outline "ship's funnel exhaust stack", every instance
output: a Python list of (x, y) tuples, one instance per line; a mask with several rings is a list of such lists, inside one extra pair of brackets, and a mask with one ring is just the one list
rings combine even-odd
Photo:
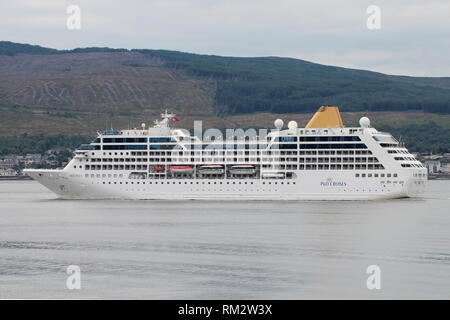
[(334, 106), (321, 106), (311, 119), (306, 126), (306, 128), (340, 128), (344, 127), (342, 119), (338, 107)]

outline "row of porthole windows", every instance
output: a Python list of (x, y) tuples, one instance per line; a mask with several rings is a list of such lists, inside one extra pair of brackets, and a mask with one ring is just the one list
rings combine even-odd
[[(201, 155), (202, 153), (205, 155), (214, 155), (212, 154), (221, 155), (248, 155), (255, 154), (268, 155), (276, 153), (277, 151), (283, 154), (297, 154), (297, 151), (280, 151), (276, 150), (258, 151), (231, 151), (223, 150), (211, 151), (207, 151), (203, 150), (203, 152), (197, 151), (178, 151), (177, 150), (178, 154), (193, 155)], [(302, 151), (299, 151), (299, 155), (329, 154), (372, 154), (372, 152), (368, 150), (356, 150), (358, 151), (350, 150), (336, 150), (314, 151)], [(131, 155), (145, 156), (148, 155), (168, 155), (173, 153), (175, 151), (153, 151), (149, 152), (131, 152)], [(130, 155), (130, 152), (103, 152), (103, 155)], [(93, 152), (90, 154), (94, 155), (97, 154)]]
[[(179, 184), (191, 184), (191, 185), (195, 184), (197, 185), (202, 184), (202, 185), (206, 184), (210, 185), (211, 184), (221, 184), (219, 185), (225, 184), (229, 185), (230, 184), (249, 184), (253, 185), (255, 183), (251, 182), (220, 182), (195, 182), (195, 183), (191, 181), (192, 182), (166, 182), (163, 181), (159, 182), (148, 182), (148, 184), (167, 184), (167, 185), (174, 184), (172, 185)], [(146, 182), (116, 182), (117, 181), (111, 182), (106, 182), (104, 181), (101, 183), (106, 184), (118, 184), (116, 183), (123, 184), (147, 184)], [(263, 185), (269, 184), (268, 185), (274, 184), (277, 185), (279, 184), (281, 185), (285, 184), (289, 185), (291, 184), (295, 185), (297, 183), (293, 182), (262, 182)]]
[[(130, 153), (128, 152), (108, 152), (110, 153), (103, 152), (103, 155), (130, 155)], [(137, 155), (138, 156), (147, 156), (148, 154), (148, 152), (131, 152), (132, 157), (133, 156)], [(94, 151), (93, 153), (92, 151), (92, 155), (95, 155)]]
[(398, 177), (398, 174), (396, 173), (393, 174), (389, 173), (386, 174), (382, 173), (381, 174), (375, 173), (374, 174), (370, 173), (367, 174), (363, 173), (362, 174), (356, 173), (355, 176), (356, 178), (363, 177), (361, 178), (370, 177), (376, 177), (374, 178), (381, 177)]
[[(352, 192), (384, 192), (388, 192), (392, 190), (393, 189), (387, 188), (385, 189), (352, 189), (340, 189), (337, 191)], [(263, 189), (262, 191), (264, 191)], [(276, 189), (275, 191), (277, 191)]]
[(85, 178), (117, 178), (123, 178), (123, 174), (91, 174), (85, 174)]
[[(85, 178), (123, 178), (123, 174), (85, 174)], [(201, 181), (203, 182), (196, 181), (195, 184), (253, 184), (255, 183), (251, 181), (250, 182), (244, 181), (245, 182), (237, 181), (239, 182), (234, 181), (230, 182), (230, 181), (225, 182), (219, 181), (209, 182)], [(153, 183), (158, 184), (165, 184), (163, 183), (169, 184), (172, 182), (168, 181), (159, 181), (161, 182), (156, 181)], [(285, 182), (283, 181), (277, 182), (279, 181), (275, 181), (273, 184), (285, 184)], [(263, 181), (262, 184), (272, 184), (272, 183), (271, 181)], [(176, 182), (173, 181), (172, 184), (183, 184), (180, 181)], [(286, 184), (295, 184), (294, 180), (291, 182), (286, 182)], [(190, 184), (194, 184), (191, 180)], [(184, 182), (184, 184), (188, 184), (188, 182)], [(150, 185), (154, 182), (149, 182)], [(132, 185), (135, 182), (131, 182)], [(141, 182), (137, 182), (138, 185)], [(146, 182), (142, 182), (143, 185)]]

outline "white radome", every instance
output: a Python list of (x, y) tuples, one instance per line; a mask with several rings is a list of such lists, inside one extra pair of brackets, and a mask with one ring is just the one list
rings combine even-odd
[(366, 128), (370, 127), (370, 119), (366, 117), (362, 117), (359, 121), (360, 126), (364, 128)]
[(277, 119), (276, 121), (275, 119), (274, 125), (277, 129), (281, 129), (282, 128), (284, 124), (283, 120), (279, 119)]
[(288, 124), (288, 128), (292, 130), (295, 129), (299, 128), (298, 127), (298, 125), (296, 121), (290, 121)]

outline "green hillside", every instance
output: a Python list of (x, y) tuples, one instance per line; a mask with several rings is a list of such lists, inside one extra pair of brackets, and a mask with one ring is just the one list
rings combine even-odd
[[(243, 58), (193, 54), (166, 50), (91, 48), (79, 48), (71, 50), (58, 50), (23, 44), (0, 41), (0, 55), (30, 54), (37, 55), (76, 53), (80, 56), (94, 52), (122, 54), (140, 53), (145, 57), (162, 61), (164, 68), (182, 72), (189, 77), (202, 81), (214, 82), (215, 91), (213, 93), (213, 107), (217, 115), (243, 114), (257, 112), (287, 113), (312, 112), (322, 105), (339, 105), (343, 111), (390, 111), (419, 110), (438, 113), (450, 113), (450, 78), (437, 78), (394, 76), (374, 72), (322, 65), (297, 59), (272, 57)], [(143, 58), (139, 61), (122, 62), (120, 66), (139, 68), (151, 68)]]
[(394, 76), (374, 72), (321, 65), (297, 59), (270, 57), (243, 58), (193, 54), (166, 50), (91, 48), (79, 48), (71, 50), (59, 50), (32, 45), (0, 41), (0, 133), (1, 141), (0, 154), (41, 152), (52, 145), (70, 148), (81, 141), (93, 136), (97, 130), (113, 125), (118, 128), (137, 127), (158, 117), (162, 109), (169, 108), (176, 112), (182, 120), (178, 126), (191, 128), (194, 120), (203, 120), (205, 128), (256, 127), (271, 127), (275, 118), (298, 120), (303, 126), (320, 105), (338, 105), (347, 125), (355, 125), (360, 117), (368, 113), (375, 127), (384, 131), (390, 131), (405, 142), (412, 151), (450, 152), (450, 78), (437, 78)]
[(434, 112), (450, 113), (450, 78), (429, 78), (394, 76), (374, 72), (321, 65), (296, 59), (272, 57), (250, 58), (243, 58), (200, 55), (169, 51), (137, 50), (149, 55), (159, 57), (165, 61), (169, 67), (183, 70), (192, 76), (216, 79), (218, 84), (215, 98), (217, 111), (224, 114), (247, 113), (266, 111), (275, 113), (312, 112), (322, 105), (339, 105), (343, 111), (374, 111), (419, 110)]

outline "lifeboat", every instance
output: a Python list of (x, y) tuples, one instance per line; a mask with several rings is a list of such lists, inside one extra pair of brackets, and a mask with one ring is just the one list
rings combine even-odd
[(203, 165), (198, 168), (198, 172), (202, 174), (203, 175), (224, 174), (224, 169), (223, 165)]
[(155, 172), (161, 172), (165, 171), (165, 168), (163, 167), (153, 167), (151, 170)]
[(262, 178), (267, 179), (283, 179), (285, 178), (285, 174), (283, 173), (271, 172), (273, 173), (264, 173), (262, 174)]
[(193, 166), (189, 165), (171, 165), (170, 168), (171, 172), (174, 173), (181, 173), (186, 174), (193, 173)]
[(256, 170), (254, 165), (233, 165), (229, 170), (231, 174), (236, 175), (248, 175), (253, 174), (257, 171)]

